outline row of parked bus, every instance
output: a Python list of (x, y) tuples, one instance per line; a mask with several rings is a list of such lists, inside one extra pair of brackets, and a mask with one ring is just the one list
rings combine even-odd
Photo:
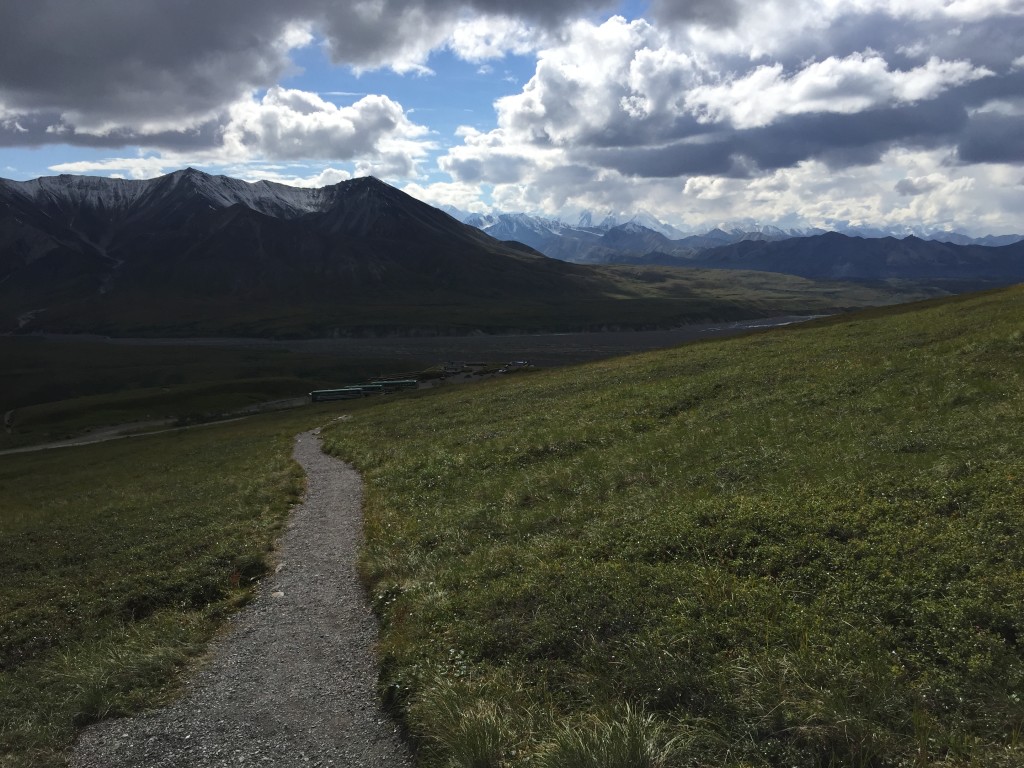
[(401, 380), (377, 380), (366, 383), (351, 385), (334, 389), (315, 390), (309, 393), (310, 398), (312, 402), (320, 402), (338, 400), (355, 399), (374, 395), (387, 394), (403, 390), (418, 388), (418, 379), (403, 379)]

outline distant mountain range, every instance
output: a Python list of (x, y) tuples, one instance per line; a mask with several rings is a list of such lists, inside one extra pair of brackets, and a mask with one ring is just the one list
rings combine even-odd
[[(799, 238), (811, 238), (826, 235), (829, 231), (815, 228), (785, 229), (768, 225), (751, 228), (713, 229), (705, 233), (686, 235), (676, 228), (659, 220), (650, 213), (642, 212), (624, 220), (609, 213), (595, 224), (596, 216), (585, 211), (574, 224), (559, 219), (522, 213), (475, 214), (447, 206), (442, 209), (463, 222), (477, 227), (499, 240), (521, 242), (553, 258), (583, 264), (618, 263), (672, 264), (695, 257), (708, 250), (750, 241), (773, 242)], [(956, 245), (1005, 246), (1024, 241), (1024, 235), (990, 235), (976, 238), (953, 232), (921, 231), (910, 234), (866, 227), (849, 227), (836, 232), (854, 238), (899, 240), (910, 238)]]
[[(1024, 243), (996, 248), (893, 239), (865, 240), (832, 233), (803, 237), (764, 231), (743, 237), (720, 231), (684, 237), (645, 214), (621, 223), (607, 218), (594, 227), (512, 214), (462, 222), (374, 178), (355, 179), (319, 189), (298, 189), (268, 182), (250, 183), (188, 169), (145, 181), (63, 175), (20, 182), (0, 180), (0, 332), (88, 332), (115, 335), (296, 335), (524, 331), (663, 326), (674, 323), (832, 310), (898, 300), (962, 287), (1024, 281)], [(854, 290), (779, 277), (768, 280), (764, 272), (786, 273), (812, 279), (923, 282), (928, 285), (859, 287)], [(747, 276), (707, 274), (719, 269), (760, 270)], [(688, 267), (672, 272), (651, 264)]]

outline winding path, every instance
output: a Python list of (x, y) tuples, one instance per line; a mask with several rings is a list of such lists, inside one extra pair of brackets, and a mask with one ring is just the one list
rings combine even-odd
[(294, 455), (308, 475), (307, 499), (296, 508), (280, 544), (280, 565), (276, 574), (265, 579), (256, 600), (233, 618), (231, 631), (213, 645), (212, 658), (173, 706), (132, 718), (105, 721), (87, 729), (78, 741), (70, 764), (79, 768), (210, 768), (224, 766), (335, 766), (339, 768), (408, 768), (413, 764), (393, 725), (379, 707), (375, 693), (376, 669), (373, 651), (378, 629), (355, 571), (356, 551), (362, 536), (360, 476), (350, 467), (321, 453), (316, 433), (305, 433), (297, 437)]

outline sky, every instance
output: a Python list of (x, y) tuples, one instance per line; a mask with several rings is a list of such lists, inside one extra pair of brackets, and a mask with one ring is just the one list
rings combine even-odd
[(1024, 233), (1024, 0), (520, 0), (131, 0), (34, 0), (0, 4), (0, 177), (21, 180), (64, 173), (146, 179), (189, 166), (250, 180), (266, 179), (301, 186), (321, 186), (370, 173), (427, 202), (473, 211), (525, 211), (571, 219), (583, 211), (624, 216), (644, 210), (686, 231), (745, 225), (832, 228), (870, 225), (899, 231), (953, 230), (973, 235)]

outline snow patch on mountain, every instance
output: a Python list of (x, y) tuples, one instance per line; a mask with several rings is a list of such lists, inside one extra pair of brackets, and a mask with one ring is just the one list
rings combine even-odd
[(34, 202), (66, 200), (75, 204), (98, 209), (115, 210), (128, 208), (148, 191), (150, 182), (63, 174), (58, 176), (39, 178), (23, 182), (3, 180), (8, 189)]
[(323, 211), (333, 202), (334, 196), (331, 192), (336, 187), (312, 188), (299, 188), (268, 181), (248, 182), (224, 176), (213, 176), (191, 168), (170, 174), (169, 180), (172, 187), (180, 185), (198, 194), (216, 208), (224, 208), (239, 204), (264, 214), (280, 217), (294, 216)]
[(326, 210), (335, 199), (334, 186), (314, 189), (292, 187), (268, 181), (248, 182), (224, 176), (214, 176), (190, 168), (148, 180), (134, 180), (68, 175), (45, 177), (23, 182), (3, 180), (7, 189), (35, 203), (67, 204), (105, 212), (126, 212), (142, 200), (171, 195), (177, 192), (197, 195), (215, 209), (239, 204), (262, 213), (278, 217), (290, 217)]

